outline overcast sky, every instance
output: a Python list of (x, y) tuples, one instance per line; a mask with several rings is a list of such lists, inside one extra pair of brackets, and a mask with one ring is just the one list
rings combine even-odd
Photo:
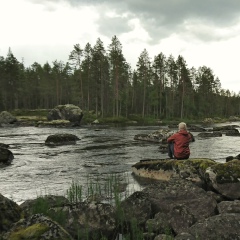
[(122, 44), (124, 56), (134, 69), (141, 52), (146, 49), (152, 59), (161, 52), (167, 57), (171, 54), (176, 58), (181, 55), (185, 58), (189, 68), (193, 67), (197, 68), (204, 65), (212, 69), (215, 76), (219, 77), (223, 89), (240, 93), (240, 87), (240, 0), (0, 0), (0, 56), (6, 57), (9, 47), (10, 47), (15, 57), (20, 61), (24, 60), (25, 67), (37, 62), (43, 64), (47, 62), (51, 63), (55, 60), (67, 62), (74, 45), (78, 43), (83, 49), (88, 42), (94, 47), (97, 37), (101, 39), (107, 48), (115, 34)]

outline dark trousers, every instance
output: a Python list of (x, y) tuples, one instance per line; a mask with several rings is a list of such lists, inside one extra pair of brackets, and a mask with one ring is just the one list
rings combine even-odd
[(168, 156), (172, 159), (174, 159), (174, 144), (175, 143), (171, 142), (169, 143), (168, 144)]

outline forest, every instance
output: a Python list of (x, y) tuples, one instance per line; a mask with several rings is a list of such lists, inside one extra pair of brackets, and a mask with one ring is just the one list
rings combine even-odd
[(113, 36), (107, 50), (99, 37), (93, 47), (88, 42), (83, 49), (79, 44), (74, 45), (67, 63), (57, 60), (50, 64), (47, 62), (42, 65), (36, 62), (25, 68), (24, 63), (17, 60), (10, 48), (6, 57), (0, 56), (0, 111), (10, 111), (16, 109), (50, 109), (60, 104), (66, 104), (70, 103), (79, 106), (83, 111), (95, 113), (97, 117), (127, 117), (133, 113), (142, 117), (151, 117), (159, 119), (199, 119), (205, 117), (227, 117), (240, 115), (240, 93), (235, 93), (222, 89), (220, 79), (214, 75), (213, 70), (206, 66), (202, 66), (197, 69), (193, 67), (189, 68), (183, 56), (179, 55), (176, 59), (171, 55), (166, 57), (162, 52), (154, 56), (152, 62), (146, 49), (141, 52), (134, 70), (127, 62), (122, 51), (122, 45), (117, 37)]

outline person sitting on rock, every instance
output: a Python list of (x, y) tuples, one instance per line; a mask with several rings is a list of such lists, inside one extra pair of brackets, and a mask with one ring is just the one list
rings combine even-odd
[(189, 143), (195, 141), (195, 140), (192, 134), (187, 131), (187, 128), (186, 123), (182, 122), (178, 124), (179, 131), (171, 136), (167, 139), (168, 145), (168, 154), (171, 159), (175, 159), (179, 160), (188, 159), (190, 155), (190, 152)]

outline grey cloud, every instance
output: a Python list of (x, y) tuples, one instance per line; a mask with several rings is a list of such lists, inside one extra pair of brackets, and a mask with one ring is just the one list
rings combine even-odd
[[(154, 41), (158, 41), (162, 38), (166, 37), (173, 33), (187, 33), (186, 22), (197, 21), (207, 26), (212, 26), (212, 28), (225, 28), (233, 26), (239, 19), (240, 7), (240, 0), (160, 0), (120, 0), (65, 0), (67, 2), (73, 6), (86, 5), (90, 5), (102, 8), (104, 6), (116, 11), (120, 15), (124, 13), (131, 13), (131, 18), (139, 18), (142, 25)], [(102, 12), (102, 16), (98, 22), (101, 33), (109, 35), (116, 35), (130, 30), (128, 23), (128, 19), (112, 18), (107, 18)], [(219, 36), (215, 34), (209, 33), (205, 36), (200, 30), (196, 29), (193, 34), (197, 38), (211, 41), (219, 38)], [(64, 0), (29, 0), (38, 3), (49, 2), (60, 2)]]
[(122, 33), (131, 31), (131, 27), (127, 24), (127, 19), (120, 17), (111, 17), (111, 18), (104, 16), (102, 16), (99, 21), (99, 25), (98, 30), (103, 34), (109, 36), (107, 37), (111, 37), (115, 35), (119, 35)]

